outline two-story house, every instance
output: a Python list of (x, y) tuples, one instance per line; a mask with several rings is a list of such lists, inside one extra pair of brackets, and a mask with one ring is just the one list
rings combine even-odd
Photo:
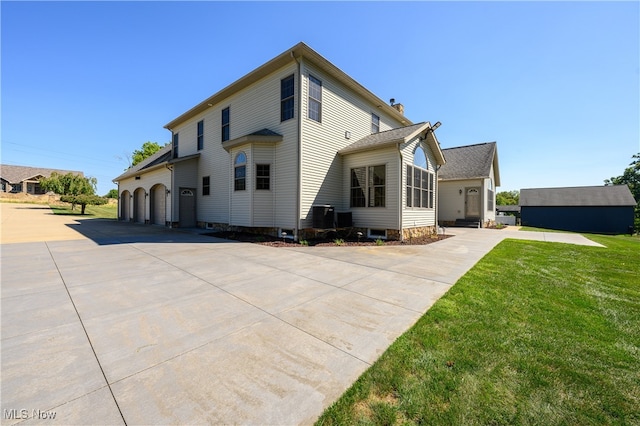
[(120, 219), (182, 227), (232, 228), (305, 239), (319, 229), (354, 227), (373, 237), (400, 239), (413, 235), (435, 232), (436, 223), (438, 168), (446, 162), (430, 122), (413, 123), (404, 115), (402, 105), (384, 102), (334, 65), (303, 43), (299, 43), (200, 103), (164, 126), (172, 132), (172, 145), (116, 178), (120, 195)]

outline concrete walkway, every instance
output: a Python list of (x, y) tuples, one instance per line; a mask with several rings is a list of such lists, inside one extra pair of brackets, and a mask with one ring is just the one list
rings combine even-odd
[(505, 237), (513, 236), (587, 244), (591, 241), (575, 235), (463, 229), (447, 229), (456, 236), (428, 246), (338, 247), (333, 248), (305, 247), (287, 249), (232, 242), (150, 226), (91, 220), (60, 224), (75, 233), (74, 238), (60, 241), (9, 243), (5, 229), (31, 226), (36, 217), (23, 224), (21, 214), (6, 216), (3, 204), (1, 257), (2, 265), (2, 350), (1, 393), (2, 424), (287, 424), (310, 424), (342, 393), (463, 274)]

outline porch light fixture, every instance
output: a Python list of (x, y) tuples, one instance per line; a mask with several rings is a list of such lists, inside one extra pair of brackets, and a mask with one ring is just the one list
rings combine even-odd
[(169, 195), (170, 194), (170, 190), (168, 189), (166, 189), (166, 195)]
[(462, 189), (459, 189), (459, 195), (462, 195)]

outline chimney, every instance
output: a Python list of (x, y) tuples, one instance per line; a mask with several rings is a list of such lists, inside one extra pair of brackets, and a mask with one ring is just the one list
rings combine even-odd
[(390, 100), (390, 105), (400, 112), (400, 113), (404, 115), (404, 107), (402, 104), (398, 103), (396, 105), (394, 97), (393, 99), (392, 97)]

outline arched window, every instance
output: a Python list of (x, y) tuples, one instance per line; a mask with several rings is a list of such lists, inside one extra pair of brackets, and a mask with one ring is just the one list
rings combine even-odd
[(434, 208), (434, 197), (435, 183), (434, 174), (429, 171), (426, 153), (422, 147), (418, 146), (414, 154), (413, 164), (406, 164), (406, 206), (416, 208)]
[(418, 146), (414, 154), (414, 159), (413, 163), (415, 167), (416, 166), (426, 170), (428, 169), (427, 157), (422, 147)]
[(234, 190), (238, 191), (246, 189), (246, 161), (247, 163), (246, 155), (243, 151), (237, 154), (234, 163)]

